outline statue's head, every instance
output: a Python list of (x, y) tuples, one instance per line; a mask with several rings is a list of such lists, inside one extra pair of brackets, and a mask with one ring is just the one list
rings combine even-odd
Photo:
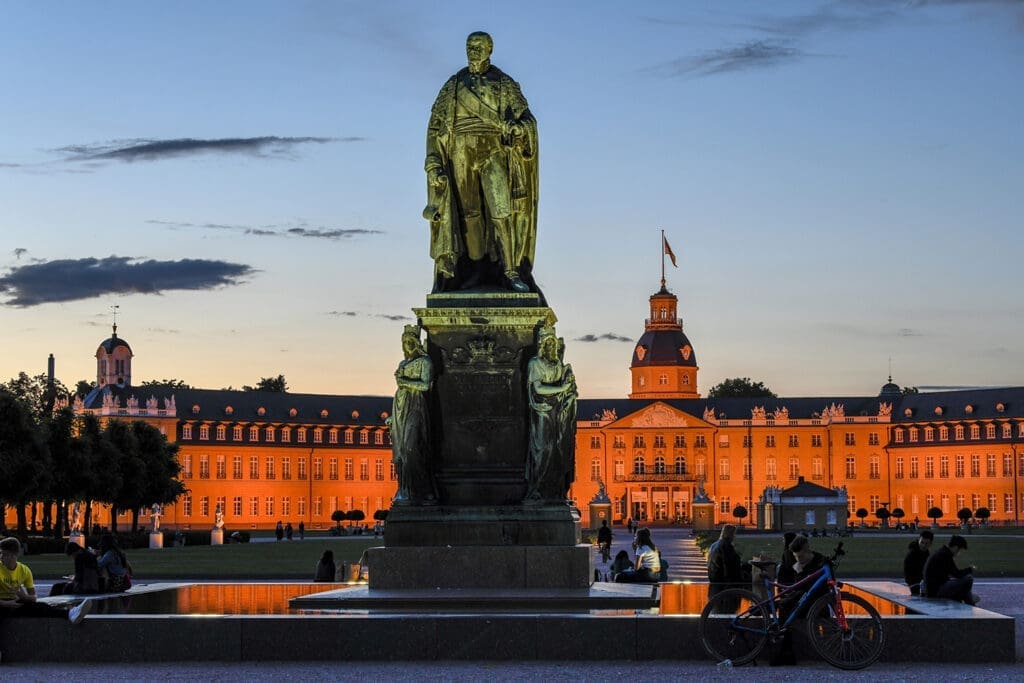
[(547, 360), (557, 360), (559, 356), (559, 341), (553, 328), (549, 327), (542, 327), (538, 333), (538, 355)]
[(466, 47), (467, 57), (470, 69), (474, 73), (482, 73), (486, 71), (489, 66), (489, 58), (493, 50), (493, 40), (490, 35), (485, 32), (479, 31), (470, 34), (467, 38)]
[(402, 346), (404, 354), (406, 358), (412, 358), (424, 353), (420, 340), (420, 328), (415, 325), (405, 325), (402, 336)]

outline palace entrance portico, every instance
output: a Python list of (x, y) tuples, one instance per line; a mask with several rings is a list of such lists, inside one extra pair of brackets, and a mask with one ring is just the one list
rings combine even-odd
[(628, 475), (624, 499), (626, 516), (642, 522), (668, 523), (673, 522), (684, 522), (690, 518), (690, 506), (695, 486), (692, 477), (669, 475)]

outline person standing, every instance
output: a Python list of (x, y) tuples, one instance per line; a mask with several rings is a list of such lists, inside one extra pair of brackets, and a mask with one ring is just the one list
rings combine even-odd
[(929, 530), (923, 530), (915, 541), (910, 542), (904, 561), (903, 567), (905, 583), (909, 586), (912, 595), (920, 595), (924, 572), (924, 567), (929, 556), (934, 534)]
[(291, 541), (293, 540), (293, 536), (294, 532), (293, 527), (290, 521), (285, 525), (285, 536), (286, 540)]
[(928, 557), (923, 569), (922, 593), (924, 597), (949, 599), (972, 605), (978, 604), (980, 598), (972, 593), (974, 565), (959, 569), (954, 559), (962, 552), (967, 550), (967, 541), (961, 536), (953, 534), (947, 544), (941, 547)]
[(304, 521), (300, 520), (298, 527), (298, 532), (300, 541), (304, 539), (305, 532), (305, 528)]
[(283, 522), (279, 520), (276, 525), (275, 530), (275, 537), (278, 542), (282, 541), (284, 536), (284, 531)]
[(709, 582), (708, 595), (709, 599), (718, 593), (729, 588), (743, 587), (743, 573), (741, 557), (734, 547), (734, 542), (737, 529), (735, 525), (725, 524), (720, 533), (720, 538), (709, 547), (707, 555), (707, 571)]
[(428, 205), (423, 213), (431, 226), (430, 256), (435, 260), (435, 292), (466, 289), (479, 285), (498, 285), (517, 292), (537, 291), (532, 278), (537, 222), (538, 164), (537, 125), (517, 82), (489, 62), (494, 45), (490, 34), (475, 31), (466, 38), (467, 66), (448, 79), (440, 91), (432, 107), (428, 125), (424, 166), (428, 187)]
[(612, 537), (612, 530), (608, 525), (607, 520), (602, 520), (602, 524), (597, 533), (597, 539), (602, 557), (602, 562), (609, 562), (610, 558)]

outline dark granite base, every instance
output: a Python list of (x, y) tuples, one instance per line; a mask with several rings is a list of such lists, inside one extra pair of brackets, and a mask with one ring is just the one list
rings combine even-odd
[(497, 507), (491, 506), (393, 506), (388, 517), (386, 529), (386, 543), (387, 547), (458, 546), (573, 546), (581, 541), (579, 515), (566, 504), (534, 506), (518, 505)]
[(468, 588), (530, 589), (584, 589), (589, 587), (593, 577), (593, 552), (591, 546), (582, 544), (563, 546), (462, 546), (380, 547), (367, 549), (371, 589)]

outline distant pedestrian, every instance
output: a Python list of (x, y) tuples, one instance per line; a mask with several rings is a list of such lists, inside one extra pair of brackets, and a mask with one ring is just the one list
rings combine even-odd
[(275, 530), (275, 537), (278, 542), (282, 541), (284, 535), (284, 531), (283, 522), (279, 520), (276, 525)]
[(611, 554), (612, 532), (611, 528), (607, 525), (607, 520), (602, 520), (602, 524), (597, 533), (597, 540), (602, 558), (602, 562), (609, 562)]
[(304, 521), (300, 520), (298, 527), (299, 540), (304, 540), (305, 528)]
[(293, 541), (293, 527), (290, 521), (285, 526), (285, 536), (288, 541)]

